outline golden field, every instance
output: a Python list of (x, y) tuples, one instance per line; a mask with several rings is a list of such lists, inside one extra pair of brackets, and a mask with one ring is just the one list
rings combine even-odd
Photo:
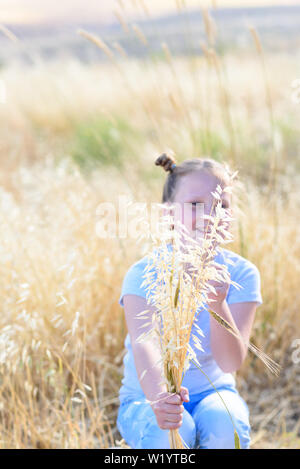
[(120, 438), (115, 424), (122, 371), (126, 326), (122, 308), (118, 304), (123, 277), (130, 265), (140, 257), (144, 248), (133, 239), (100, 239), (96, 232), (97, 208), (101, 202), (112, 202), (118, 208), (118, 196), (123, 194), (138, 202), (160, 202), (165, 173), (153, 163), (158, 154), (169, 148), (175, 150), (178, 160), (205, 155), (227, 162), (239, 172), (240, 186), (239, 210), (233, 227), (234, 241), (229, 247), (256, 264), (261, 272), (263, 305), (258, 308), (251, 340), (283, 367), (278, 378), (269, 375), (263, 365), (250, 355), (238, 375), (239, 390), (249, 405), (253, 432), (252, 448), (300, 448), (299, 397), (300, 365), (293, 360), (293, 340), (300, 338), (299, 256), (300, 244), (298, 221), (300, 214), (299, 118), (300, 108), (295, 80), (300, 78), (299, 62), (289, 53), (264, 53), (254, 33), (253, 49), (246, 54), (229, 52), (221, 56), (215, 53), (208, 25), (208, 39), (202, 56), (174, 57), (165, 43), (161, 55), (138, 60), (129, 57), (115, 44), (107, 44), (105, 62), (85, 65), (71, 58), (64, 62), (41, 62), (32, 66), (12, 64), (0, 70), (0, 79), (5, 88), (5, 96), (0, 105), (0, 183), (1, 199), (0, 288), (2, 311), (0, 322), (0, 448), (105, 448), (117, 445)]

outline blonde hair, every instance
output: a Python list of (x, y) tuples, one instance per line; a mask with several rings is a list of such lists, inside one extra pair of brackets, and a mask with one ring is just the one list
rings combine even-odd
[(222, 186), (232, 186), (232, 198), (233, 196), (233, 182), (237, 172), (233, 173), (226, 162), (220, 163), (210, 158), (198, 158), (188, 159), (179, 164), (178, 165), (173, 155), (164, 153), (155, 160), (155, 165), (161, 166), (169, 173), (165, 182), (163, 189), (162, 202), (173, 202), (176, 192), (178, 182), (181, 177), (194, 171), (205, 171), (209, 174), (215, 176)]

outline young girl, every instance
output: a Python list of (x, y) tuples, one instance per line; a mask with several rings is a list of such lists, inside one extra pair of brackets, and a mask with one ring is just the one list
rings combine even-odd
[[(119, 394), (120, 404), (117, 422), (117, 426), (122, 436), (130, 447), (140, 449), (170, 448), (168, 436), (169, 430), (177, 428), (186, 444), (191, 448), (234, 448), (234, 435), (232, 422), (219, 395), (197, 367), (191, 364), (184, 377), (180, 394), (169, 394), (161, 381), (161, 370), (157, 364), (160, 350), (148, 341), (137, 343), (136, 339), (141, 333), (143, 321), (135, 317), (143, 310), (150, 310), (149, 315), (150, 319), (155, 310), (153, 306), (147, 304), (145, 287), (141, 287), (143, 271), (147, 264), (147, 255), (130, 267), (124, 279), (119, 303), (124, 309), (129, 333), (124, 341), (128, 352), (124, 358), (124, 376)], [(249, 412), (246, 403), (238, 393), (233, 373), (240, 368), (247, 354), (247, 348), (244, 343), (231, 334), (211, 316), (207, 310), (202, 308), (196, 320), (205, 337), (200, 339), (204, 351), (197, 350), (197, 356), (202, 369), (212, 382), (227, 405), (240, 439), (241, 448), (249, 448), (250, 438)], [(245, 341), (249, 340), (256, 309), (262, 302), (260, 287), (260, 275), (256, 266), (245, 258), (229, 250), (220, 247), (214, 261), (226, 265), (232, 280), (238, 283), (242, 288), (218, 282), (211, 282), (216, 290), (216, 295), (209, 293), (209, 307), (232, 325), (237, 327)], [(180, 203), (204, 204), (204, 214), (209, 214), (214, 199), (212, 195), (218, 185), (224, 188), (230, 184), (230, 174), (227, 167), (209, 158), (205, 159), (195, 158), (177, 165), (174, 159), (164, 154), (156, 160), (156, 164), (161, 166), (169, 173), (163, 189), (162, 203)], [(232, 214), (232, 197), (230, 192), (222, 192), (222, 206)], [(196, 227), (196, 211), (192, 211), (192, 220), (180, 220), (195, 233)], [(148, 372), (139, 380), (146, 368)], [(147, 326), (142, 331), (147, 332)]]

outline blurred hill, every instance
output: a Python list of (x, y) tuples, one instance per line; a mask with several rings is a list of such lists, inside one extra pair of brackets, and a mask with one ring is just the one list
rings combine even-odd
[[(135, 21), (147, 39), (148, 45), (143, 44), (137, 37), (129, 22), (127, 33), (116, 20), (110, 23), (98, 21), (90, 22), (69, 19), (64, 21), (22, 24), (5, 24), (19, 40), (14, 42), (1, 33), (0, 38), (0, 64), (4, 65), (14, 61), (19, 60), (31, 63), (42, 58), (48, 60), (64, 59), (68, 57), (76, 57), (82, 61), (90, 63), (104, 59), (104, 55), (101, 51), (77, 34), (77, 30), (82, 27), (86, 30), (99, 36), (111, 45), (116, 41), (123, 47), (130, 56), (142, 57), (151, 54), (157, 55), (161, 54), (161, 42), (167, 42), (173, 54), (201, 53), (200, 43), (205, 37), (205, 30), (201, 10), (195, 9), (187, 14), (183, 12), (169, 15)], [(235, 48), (243, 50), (253, 46), (253, 41), (249, 33), (248, 27), (253, 26), (257, 29), (265, 49), (272, 51), (285, 51), (294, 54), (300, 43), (300, 6), (281, 6), (238, 8), (222, 8), (210, 10), (210, 14), (216, 22), (218, 31), (217, 40), (217, 47), (220, 52)]]

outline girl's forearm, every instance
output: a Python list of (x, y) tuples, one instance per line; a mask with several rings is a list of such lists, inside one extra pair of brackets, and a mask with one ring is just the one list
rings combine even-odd
[[(157, 363), (160, 358), (160, 354), (158, 346), (152, 342), (148, 341), (145, 341), (141, 343), (136, 343), (132, 345), (133, 354), (136, 368), (141, 387), (147, 399), (151, 401), (158, 399), (160, 393), (168, 391), (166, 385), (162, 383), (163, 379), (162, 367)], [(144, 373), (144, 377), (140, 378)], [(143, 372), (146, 370), (146, 373)]]
[[(218, 365), (224, 372), (234, 372), (239, 369), (246, 356), (247, 348), (241, 339), (238, 339), (214, 318), (210, 314), (210, 337), (212, 354)], [(219, 315), (226, 321), (236, 330), (237, 327), (226, 300), (224, 300), (216, 310), (215, 312)]]

